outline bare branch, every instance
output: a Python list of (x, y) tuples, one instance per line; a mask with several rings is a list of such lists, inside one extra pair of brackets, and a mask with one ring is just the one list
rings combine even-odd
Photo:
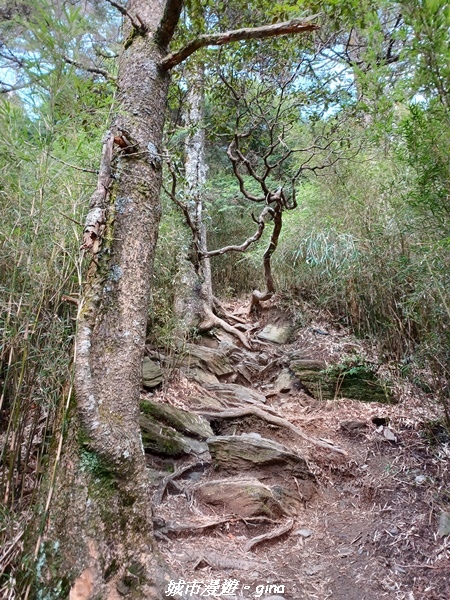
[(109, 4), (115, 8), (125, 17), (129, 19), (133, 28), (137, 31), (141, 33), (145, 33), (147, 29), (145, 25), (142, 22), (140, 18), (136, 15), (137, 20), (138, 19), (139, 23), (135, 20), (133, 16), (129, 13), (125, 7), (118, 3), (113, 0), (106, 0)]
[(238, 180), (240, 190), (243, 195), (248, 199), (255, 202), (265, 202), (265, 196), (259, 197), (252, 194), (246, 190), (244, 181), (239, 171), (239, 165), (240, 159), (233, 154), (232, 148), (235, 143), (234, 139), (230, 144), (227, 150), (227, 154), (232, 164), (233, 170), (235, 176)]
[[(192, 54), (199, 49), (208, 46), (221, 46), (232, 42), (253, 39), (261, 39), (289, 34), (291, 35), (314, 31), (320, 28), (317, 24), (310, 22), (318, 17), (315, 15), (303, 20), (295, 19), (285, 22), (269, 25), (259, 27), (238, 29), (216, 34), (204, 34), (193, 40), (178, 51), (169, 54), (160, 62), (163, 69), (168, 70), (172, 68), (183, 61)], [(173, 0), (173, 4), (177, 4), (176, 0)]]
[(68, 57), (63, 57), (66, 63), (76, 67), (85, 71), (100, 75), (106, 79), (110, 81), (116, 82), (116, 78), (111, 75), (105, 70), (101, 69), (97, 67), (90, 67), (83, 65), (83, 64), (73, 60)]
[(163, 188), (165, 192), (174, 203), (180, 208), (183, 213), (186, 223), (191, 230), (195, 239), (197, 232), (197, 228), (192, 219), (187, 205), (177, 198), (176, 192), (177, 180), (175, 170), (170, 158), (166, 157), (166, 163), (170, 172), (172, 181), (171, 189), (169, 191), (163, 183)]
[(88, 168), (77, 166), (79, 165), (74, 165), (58, 158), (54, 156), (50, 153), (47, 153), (49, 157), (57, 162), (74, 169), (80, 171), (88, 173), (97, 174), (98, 176), (99, 172), (100, 171), (93, 169)]

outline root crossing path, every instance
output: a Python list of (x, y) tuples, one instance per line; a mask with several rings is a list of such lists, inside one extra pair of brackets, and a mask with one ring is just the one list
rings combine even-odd
[[(177, 578), (168, 583), (167, 598), (225, 598), (305, 600), (448, 600), (450, 596), (450, 542), (441, 523), (449, 510), (449, 440), (443, 436), (431, 443), (426, 425), (436, 417), (417, 391), (388, 378), (369, 345), (321, 321), (296, 329), (287, 315), (273, 306), (257, 321), (239, 324), (251, 347), (250, 351), (223, 330), (182, 347), (175, 358), (148, 348), (149, 359), (160, 362), (165, 374), (171, 372), (171, 383), (143, 394), (143, 435), (153, 489), (155, 535)], [(160, 423), (154, 430), (150, 418)]]

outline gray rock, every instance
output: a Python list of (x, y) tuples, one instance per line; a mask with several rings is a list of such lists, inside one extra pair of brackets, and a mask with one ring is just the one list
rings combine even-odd
[(144, 388), (153, 388), (159, 385), (163, 380), (163, 373), (160, 367), (157, 365), (147, 357), (144, 357), (143, 361), (142, 370), (142, 384)]
[(184, 436), (173, 428), (164, 425), (156, 421), (152, 417), (142, 414), (140, 414), (139, 422), (141, 429), (143, 446), (145, 450), (161, 455), (177, 457), (186, 454), (202, 454), (208, 451), (208, 446), (203, 442)]
[(225, 353), (218, 349), (210, 348), (193, 344), (186, 344), (184, 350), (186, 354), (183, 359), (182, 365), (187, 369), (194, 368), (206, 369), (215, 375), (218, 376), (230, 374), (234, 372), (234, 368), (231, 364)]
[(440, 514), (438, 533), (440, 537), (444, 537), (450, 535), (450, 512), (444, 512)]
[(282, 470), (286, 474), (307, 478), (311, 477), (306, 460), (301, 456), (289, 450), (277, 442), (265, 438), (257, 439), (246, 434), (238, 436), (218, 436), (210, 438), (207, 441), (210, 453), (215, 464), (225, 470), (232, 471), (253, 469), (258, 468), (271, 469), (277, 474)]
[(262, 394), (250, 388), (248, 388), (238, 384), (228, 383), (220, 383), (218, 384), (211, 384), (205, 385), (205, 388), (213, 393), (220, 400), (229, 401), (233, 403), (239, 403), (262, 404), (266, 402), (266, 397)]
[(168, 404), (154, 402), (147, 399), (140, 402), (140, 408), (141, 412), (160, 422), (188, 435), (205, 440), (214, 434), (207, 420), (199, 415), (190, 412), (173, 406)]
[(292, 326), (286, 325), (281, 325), (269, 324), (257, 334), (257, 337), (262, 340), (272, 342), (272, 343), (283, 344), (287, 343), (293, 332)]
[(291, 373), (288, 369), (283, 369), (278, 376), (274, 384), (274, 391), (277, 393), (289, 392), (293, 388), (294, 384), (294, 378)]
[(351, 366), (344, 364), (338, 364), (327, 366), (325, 362), (311, 358), (294, 359), (289, 362), (289, 367), (295, 374), (303, 386), (317, 399), (333, 400), (337, 396), (362, 401), (388, 403), (395, 401), (388, 386), (379, 380), (371, 366), (363, 363)]
[(293, 535), (297, 535), (306, 538), (311, 537), (311, 536), (313, 533), (314, 532), (308, 529), (299, 529), (295, 531), (294, 530)]
[[(232, 513), (244, 518), (259, 515), (263, 515), (276, 518), (293, 513), (292, 507), (275, 497), (273, 490), (269, 486), (262, 484), (256, 477), (247, 479), (225, 480), (215, 480), (199, 485), (196, 489), (195, 495), (198, 500), (214, 506), (219, 506), (228, 513)], [(298, 510), (301, 506), (301, 500), (298, 496)]]
[(194, 367), (187, 370), (185, 374), (188, 379), (192, 379), (198, 383), (202, 385), (214, 384), (218, 384), (219, 382), (218, 378), (214, 374), (207, 370), (198, 367)]

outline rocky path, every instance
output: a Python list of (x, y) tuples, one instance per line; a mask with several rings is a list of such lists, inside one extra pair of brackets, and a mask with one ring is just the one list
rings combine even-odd
[[(448, 600), (450, 596), (450, 502), (449, 473), (450, 441), (438, 427), (433, 432), (432, 415), (417, 390), (401, 388), (388, 380), (367, 348), (343, 332), (316, 323), (295, 331), (285, 316), (272, 309), (261, 322), (241, 325), (251, 341), (252, 352), (239, 347), (231, 337), (222, 333), (188, 344), (170, 357), (149, 348), (144, 367), (141, 426), (154, 490), (154, 525), (160, 547), (177, 576), (168, 586), (168, 597), (257, 598), (367, 600)], [(173, 377), (171, 383), (158, 390), (162, 375)]]

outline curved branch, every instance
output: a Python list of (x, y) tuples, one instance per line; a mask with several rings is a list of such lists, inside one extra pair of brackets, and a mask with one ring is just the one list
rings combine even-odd
[[(317, 14), (306, 19), (295, 19), (285, 22), (253, 28), (245, 28), (214, 34), (204, 34), (191, 41), (178, 51), (169, 54), (161, 61), (160, 65), (164, 70), (168, 70), (179, 64), (196, 51), (201, 48), (208, 46), (221, 46), (232, 42), (253, 39), (261, 39), (288, 34), (297, 34), (314, 31), (320, 28), (319, 25), (309, 22), (317, 18)], [(175, 0), (171, 4), (178, 4)]]
[(240, 190), (244, 197), (251, 201), (258, 202), (265, 202), (265, 196), (259, 197), (255, 196), (246, 190), (244, 181), (239, 171), (238, 166), (240, 159), (233, 154), (232, 150), (232, 146), (236, 144), (234, 139), (230, 144), (227, 150), (227, 155), (231, 161), (234, 174), (238, 181)]
[(222, 255), (228, 252), (243, 252), (253, 243), (260, 239), (264, 230), (267, 216), (271, 217), (273, 210), (269, 207), (265, 207), (261, 213), (257, 221), (252, 214), (253, 220), (258, 224), (258, 228), (254, 235), (248, 238), (246, 241), (239, 245), (232, 245), (220, 248), (216, 250), (205, 252), (201, 256), (209, 258), (213, 256)]
[(91, 73), (100, 75), (107, 80), (115, 82), (118, 80), (107, 72), (107, 71), (97, 67), (90, 67), (86, 66), (79, 62), (73, 60), (68, 57), (63, 57), (64, 61), (68, 64), (85, 71)]
[(249, 311), (250, 315), (257, 305), (258, 306), (261, 301), (265, 301), (270, 299), (276, 291), (271, 268), (271, 257), (277, 248), (279, 237), (282, 227), (282, 215), (281, 192), (280, 190), (280, 198), (274, 211), (274, 226), (269, 245), (264, 254), (263, 258), (264, 272), (266, 284), (266, 291), (262, 292), (255, 290), (253, 291)]

